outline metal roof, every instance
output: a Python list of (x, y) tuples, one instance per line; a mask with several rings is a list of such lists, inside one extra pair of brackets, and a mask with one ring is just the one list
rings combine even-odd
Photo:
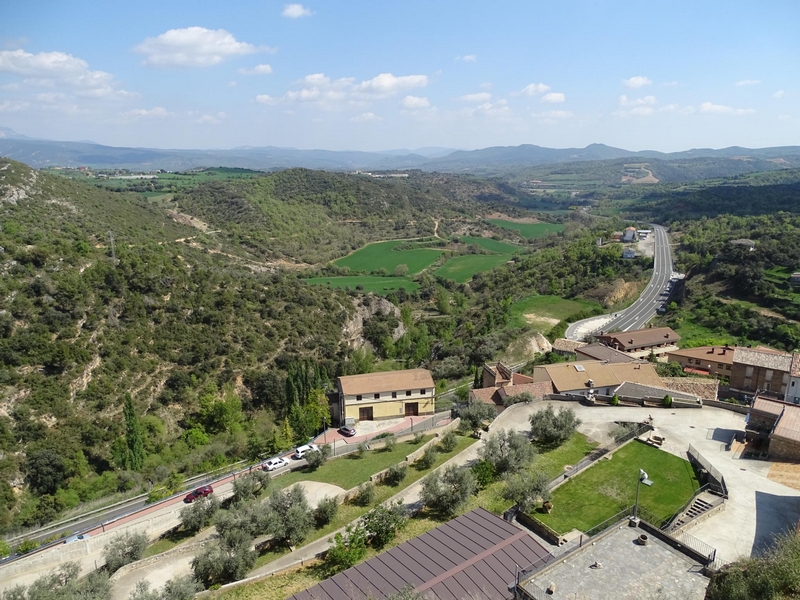
[(508, 587), (515, 579), (517, 565), (523, 569), (536, 562), (548, 562), (554, 558), (525, 531), (521, 530), (483, 509), (479, 508), (446, 523), (437, 528), (387, 551), (291, 597), (295, 600), (380, 600), (398, 592), (408, 585), (427, 599), (459, 600), (463, 598), (481, 598), (487, 600), (504, 600), (511, 597)]

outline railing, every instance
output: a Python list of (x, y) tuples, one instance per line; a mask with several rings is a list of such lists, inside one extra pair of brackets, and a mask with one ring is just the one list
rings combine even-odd
[(728, 489), (722, 474), (690, 444), (687, 453), (691, 461), (697, 462), (708, 474), (711, 480), (711, 491), (720, 495), (725, 498), (728, 498)]
[(633, 506), (630, 506), (583, 533), (588, 537), (592, 537), (604, 531), (618, 522), (627, 517), (632, 516), (633, 512)]
[(687, 511), (688, 511), (699, 495), (710, 490), (714, 487), (711, 483), (707, 483), (696, 490), (691, 497), (672, 517), (667, 520), (665, 524), (661, 526), (661, 529), (665, 531), (669, 531), (669, 529), (678, 518)]
[[(602, 447), (596, 448), (585, 457), (576, 463), (570, 471), (570, 473), (563, 476), (563, 480), (575, 474), (596, 461), (603, 456), (616, 449), (630, 440), (654, 429), (651, 424), (642, 424), (641, 426), (617, 438), (612, 442)], [(560, 481), (560, 479), (556, 479), (556, 483)]]
[(717, 557), (717, 553), (716, 549), (702, 541), (681, 530), (669, 533), (663, 532), (667, 535), (684, 546), (707, 558), (707, 566), (716, 562)]
[[(544, 591), (531, 581), (529, 581), (522, 584), (517, 587), (517, 592), (520, 592), (524, 600), (552, 600), (553, 596)], [(515, 598), (519, 598), (519, 596), (515, 594)]]

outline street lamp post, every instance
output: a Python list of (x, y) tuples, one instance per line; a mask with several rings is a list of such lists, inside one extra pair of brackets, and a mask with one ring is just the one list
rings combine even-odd
[(653, 481), (649, 480), (648, 475), (644, 470), (640, 468), (637, 480), (637, 484), (636, 499), (634, 506), (633, 515), (633, 519), (636, 520), (638, 519), (638, 507), (639, 499), (640, 485), (643, 483), (648, 486), (653, 486)]

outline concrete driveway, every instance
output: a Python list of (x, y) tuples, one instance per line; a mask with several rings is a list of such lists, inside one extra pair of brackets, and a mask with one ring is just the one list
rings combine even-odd
[(693, 445), (725, 478), (730, 497), (724, 510), (688, 529), (688, 533), (717, 549), (719, 557), (726, 563), (758, 552), (770, 543), (776, 533), (796, 528), (800, 519), (800, 492), (767, 478), (771, 462), (733, 458), (733, 453), (725, 450), (725, 444), (735, 430), (744, 430), (744, 415), (716, 408), (688, 409), (679, 410), (626, 407), (589, 407), (569, 402), (550, 402), (530, 405), (519, 405), (510, 409), (518, 417), (503, 420), (517, 430), (528, 430), (528, 417), (548, 404), (557, 409), (561, 406), (571, 406), (582, 421), (579, 431), (601, 443), (605, 443), (613, 421), (642, 421), (652, 415), (655, 426), (666, 439), (663, 449), (684, 458), (689, 444)]

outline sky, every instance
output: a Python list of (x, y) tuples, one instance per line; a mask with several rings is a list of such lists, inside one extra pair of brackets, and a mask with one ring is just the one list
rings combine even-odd
[(651, 0), (453, 1), (309, 0), (299, 5), (270, 0), (158, 1), (0, 0), (0, 125), (27, 136), (58, 140), (88, 140), (107, 145), (164, 148), (222, 148), (264, 146), (370, 151), (435, 147), (467, 149), (524, 144), (563, 148), (602, 143), (631, 150), (675, 151), (703, 147), (800, 145), (800, 2), (796, 0)]

